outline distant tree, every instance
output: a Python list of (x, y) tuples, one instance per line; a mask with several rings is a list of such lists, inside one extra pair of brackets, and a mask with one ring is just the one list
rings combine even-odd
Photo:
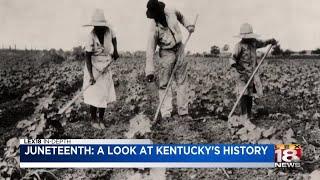
[(202, 54), (202, 57), (207, 57), (208, 55), (208, 53), (204, 51)]
[(65, 51), (64, 53), (63, 49), (60, 48), (60, 49), (56, 51), (57, 54), (65, 58), (67, 57)]
[(210, 50), (210, 54), (215, 57), (217, 57), (220, 53), (220, 48), (218, 46), (214, 45), (215, 46), (212, 46)]
[(56, 49), (52, 48), (49, 50), (49, 54), (53, 55), (56, 54)]
[(212, 57), (212, 54), (210, 53), (204, 52), (203, 55), (203, 57)]
[(287, 49), (283, 52), (283, 56), (287, 57), (291, 56), (294, 52), (289, 49)]
[(303, 50), (299, 52), (300, 55), (304, 55), (308, 52), (305, 50)]
[(84, 60), (85, 56), (85, 51), (83, 47), (81, 46), (77, 46), (79, 47), (74, 47), (72, 51), (72, 56), (73, 56), (75, 60)]
[(126, 58), (130, 58), (133, 57), (132, 53), (128, 51), (124, 51), (126, 52), (119, 52), (120, 57)]
[(316, 49), (310, 52), (313, 54), (320, 54), (320, 48), (318, 48)]
[(281, 45), (276, 45), (273, 49), (271, 53), (273, 56), (282, 56), (284, 52), (283, 51), (280, 46)]
[(135, 51), (133, 54), (134, 57), (145, 57), (146, 52), (144, 51)]
[(58, 51), (58, 54), (63, 54), (64, 52), (64, 50), (60, 48)]
[(42, 65), (47, 65), (51, 63), (55, 63), (59, 64), (63, 62), (65, 59), (66, 58), (62, 55), (58, 54), (58, 51), (56, 49), (52, 48), (49, 50), (44, 50), (41, 52), (41, 56), (39, 57), (41, 60)]
[(229, 45), (227, 44), (226, 43), (223, 47), (223, 51), (225, 51), (225, 52), (229, 50)]
[(72, 52), (70, 51), (64, 51), (64, 54), (65, 58), (70, 57), (72, 54)]

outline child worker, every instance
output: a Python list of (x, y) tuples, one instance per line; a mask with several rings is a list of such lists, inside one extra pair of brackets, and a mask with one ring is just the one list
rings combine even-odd
[[(118, 59), (117, 42), (115, 34), (113, 30), (107, 22), (105, 18), (104, 13), (102, 9), (96, 9), (92, 17), (92, 20), (90, 24), (84, 26), (93, 26), (93, 29), (90, 33), (87, 40), (85, 48), (86, 54), (86, 64), (84, 68), (84, 75), (83, 86), (84, 88), (90, 85), (90, 87), (83, 94), (84, 98), (84, 102), (90, 106), (90, 112), (92, 120), (91, 123), (92, 127), (98, 129), (105, 129), (105, 126), (103, 122), (104, 114), (106, 108), (109, 103), (116, 101), (116, 97), (114, 85), (111, 71), (107, 68), (111, 61)], [(97, 120), (97, 110), (99, 115)], [(98, 78), (99, 74), (101, 76)]]
[[(240, 34), (235, 37), (241, 38), (241, 41), (236, 44), (235, 47), (234, 52), (230, 59), (231, 69), (231, 73), (234, 78), (236, 82), (236, 88), (237, 96), (240, 96), (240, 94), (243, 90), (253, 72), (258, 64), (257, 59), (257, 49), (265, 47), (270, 44), (275, 46), (278, 42), (274, 39), (270, 39), (264, 41), (256, 39), (260, 36), (254, 33), (253, 34), (253, 29), (251, 25), (247, 23), (240, 26)], [(245, 119), (250, 119), (252, 116), (253, 94), (258, 93), (260, 96), (262, 93), (262, 87), (259, 75), (255, 75), (254, 79), (251, 82), (245, 92), (240, 101), (241, 113), (241, 117)]]

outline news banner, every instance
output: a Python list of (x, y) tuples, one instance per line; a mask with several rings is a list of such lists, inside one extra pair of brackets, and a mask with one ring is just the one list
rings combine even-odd
[(276, 144), (278, 145), (270, 144), (153, 144), (149, 139), (20, 139), (20, 167), (23, 168), (274, 168), (278, 167), (285, 168), (291, 168), (300, 167), (300, 161), (302, 157), (302, 149), (300, 145), (296, 144)]

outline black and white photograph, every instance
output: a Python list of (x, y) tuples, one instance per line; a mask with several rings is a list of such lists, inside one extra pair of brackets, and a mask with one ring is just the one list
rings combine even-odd
[[(220, 180), (224, 179), (237, 180), (320, 180), (320, 1), (314, 0), (164, 0), (0, 0), (0, 179), (9, 180), (110, 180), (196, 180), (201, 179)], [(196, 166), (189, 162), (191, 166), (176, 166), (102, 167), (60, 166), (26, 168), (20, 167), (21, 139), (54, 139), (59, 140), (86, 139), (147, 140), (156, 145), (275, 145), (273, 167), (248, 165), (244, 167), (218, 165), (220, 161), (214, 166)]]

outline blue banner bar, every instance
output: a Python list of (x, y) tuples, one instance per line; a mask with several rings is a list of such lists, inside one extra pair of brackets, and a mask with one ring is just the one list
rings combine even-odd
[(63, 145), (49, 144), (45, 145), (41, 144), (20, 144), (20, 159), (21, 163), (33, 163), (38, 162), (55, 163), (59, 162), (66, 163), (72, 162), (83, 163), (151, 163), (274, 163), (275, 153), (275, 148), (273, 144), (263, 145), (223, 144), (200, 144), (194, 145), (190, 144), (182, 145), (178, 144), (174, 145), (170, 144), (103, 144), (61, 144)]

